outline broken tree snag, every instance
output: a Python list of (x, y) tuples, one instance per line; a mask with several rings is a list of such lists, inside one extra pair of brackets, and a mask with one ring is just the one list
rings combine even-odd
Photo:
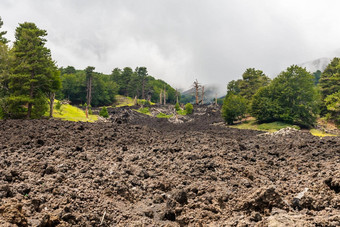
[(161, 90), (159, 95), (160, 97), (160, 105), (162, 105), (162, 92), (164, 91)]
[(204, 104), (204, 86), (202, 86), (201, 100), (201, 104)]
[(197, 81), (194, 81), (195, 95), (196, 100), (196, 104), (198, 104), (199, 103), (198, 92), (200, 86), (197, 79), (195, 80)]
[(164, 106), (166, 103), (166, 89), (164, 85), (164, 92), (163, 96), (164, 100), (163, 99)]
[(135, 96), (134, 101), (134, 105), (138, 104), (137, 103), (137, 96)]
[(87, 88), (87, 105), (89, 106), (91, 105), (92, 97), (92, 84), (93, 76), (93, 72), (95, 69), (95, 67), (89, 66), (85, 69), (86, 74)]

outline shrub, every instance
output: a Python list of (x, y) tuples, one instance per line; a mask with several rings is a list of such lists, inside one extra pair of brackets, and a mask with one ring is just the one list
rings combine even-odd
[(175, 108), (177, 112), (178, 111), (180, 110), (180, 106), (178, 102), (175, 104)]
[(235, 122), (234, 121), (242, 119), (247, 109), (247, 105), (246, 101), (242, 96), (233, 94), (234, 93), (230, 93), (230, 94), (226, 96), (222, 107), (222, 116), (224, 119), (228, 124), (232, 124)]
[(187, 103), (185, 106), (186, 113), (188, 114), (192, 114), (193, 110), (193, 105), (191, 103)]
[(62, 103), (61, 105), (60, 101), (57, 101), (57, 102), (55, 106), (56, 110), (60, 111), (61, 109)]
[(136, 111), (139, 112), (143, 114), (150, 115), (150, 112), (149, 107), (143, 107), (145, 108), (141, 108)]
[(93, 113), (91, 108), (88, 109), (88, 114), (92, 115)]
[(105, 107), (101, 108), (101, 109), (99, 113), (99, 115), (105, 118), (108, 118), (109, 116), (108, 111), (106, 107)]
[(187, 114), (186, 110), (179, 109), (181, 110), (177, 111), (178, 114), (183, 116), (187, 115)]
[(333, 119), (337, 125), (340, 125), (340, 91), (329, 95), (325, 98), (325, 102), (327, 109), (329, 112), (329, 113), (325, 115), (328, 116), (329, 119)]
[(168, 115), (161, 112), (159, 114), (158, 113), (156, 117), (159, 118), (169, 118), (173, 116), (174, 115)]

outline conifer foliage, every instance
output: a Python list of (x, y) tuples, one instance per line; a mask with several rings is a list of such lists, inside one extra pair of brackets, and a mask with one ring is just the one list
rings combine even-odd
[(47, 32), (38, 28), (34, 23), (25, 22), (16, 29), (15, 40), (13, 47), (13, 59), (12, 68), (13, 72), (9, 77), (9, 87), (10, 95), (8, 98), (8, 102), (9, 106), (5, 115), (14, 118), (20, 118), (25, 116), (28, 118), (37, 118), (42, 116), (48, 109), (47, 102), (47, 97), (48, 93), (58, 90), (61, 85), (59, 74), (54, 62), (51, 57), (50, 50), (45, 45)]

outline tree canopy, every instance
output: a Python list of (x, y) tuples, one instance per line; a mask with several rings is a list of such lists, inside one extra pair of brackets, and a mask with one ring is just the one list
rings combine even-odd
[(322, 96), (322, 99), (325, 99), (327, 96), (337, 92), (340, 90), (340, 58), (334, 58), (321, 75), (321, 77), (319, 81), (319, 84)]
[(227, 123), (229, 124), (233, 124), (235, 120), (239, 120), (243, 118), (246, 112), (247, 108), (247, 103), (245, 99), (240, 95), (232, 93), (229, 93), (225, 98), (222, 107), (222, 116)]
[[(3, 36), (7, 34), (7, 31), (0, 31), (0, 43), (5, 44), (6, 44), (10, 41), (8, 40)], [(0, 19), (0, 30), (3, 25), (3, 22), (1, 16)]]
[(2, 110), (4, 117), (20, 118), (24, 116), (31, 118), (41, 117), (47, 111), (47, 94), (59, 89), (60, 85), (58, 72), (54, 62), (51, 57), (50, 50), (45, 46), (46, 42), (45, 36), (48, 35), (46, 31), (38, 28), (34, 23), (25, 22), (25, 23), (19, 25), (15, 33), (15, 41), (13, 47), (13, 60), (11, 64), (11, 72), (8, 77), (8, 83), (9, 95), (6, 99), (7, 104), (6, 108)]
[(318, 110), (319, 98), (317, 90), (314, 84), (314, 77), (303, 68), (294, 65), (282, 72), (266, 87), (261, 88), (254, 96), (252, 100), (251, 109), (251, 114), (260, 121), (272, 121), (276, 120), (298, 124), (298, 125), (308, 127), (314, 124), (317, 116)]

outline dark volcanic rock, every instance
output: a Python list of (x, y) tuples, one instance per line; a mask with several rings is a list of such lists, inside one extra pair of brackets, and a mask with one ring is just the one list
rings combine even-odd
[[(211, 125), (222, 121), (218, 108), (196, 106), (190, 121), (175, 125), (165, 119), (159, 120), (136, 112), (128, 108), (111, 113), (112, 122), (82, 123), (51, 120), (12, 120), (0, 121), (0, 226), (101, 226), (205, 226), (266, 226), (271, 225), (292, 226), (340, 226), (339, 159), (340, 138), (336, 137), (317, 138), (306, 132), (286, 130), (273, 134), (266, 134), (256, 131), (228, 128), (222, 125)], [(309, 189), (303, 196), (294, 201), (305, 188)]]

